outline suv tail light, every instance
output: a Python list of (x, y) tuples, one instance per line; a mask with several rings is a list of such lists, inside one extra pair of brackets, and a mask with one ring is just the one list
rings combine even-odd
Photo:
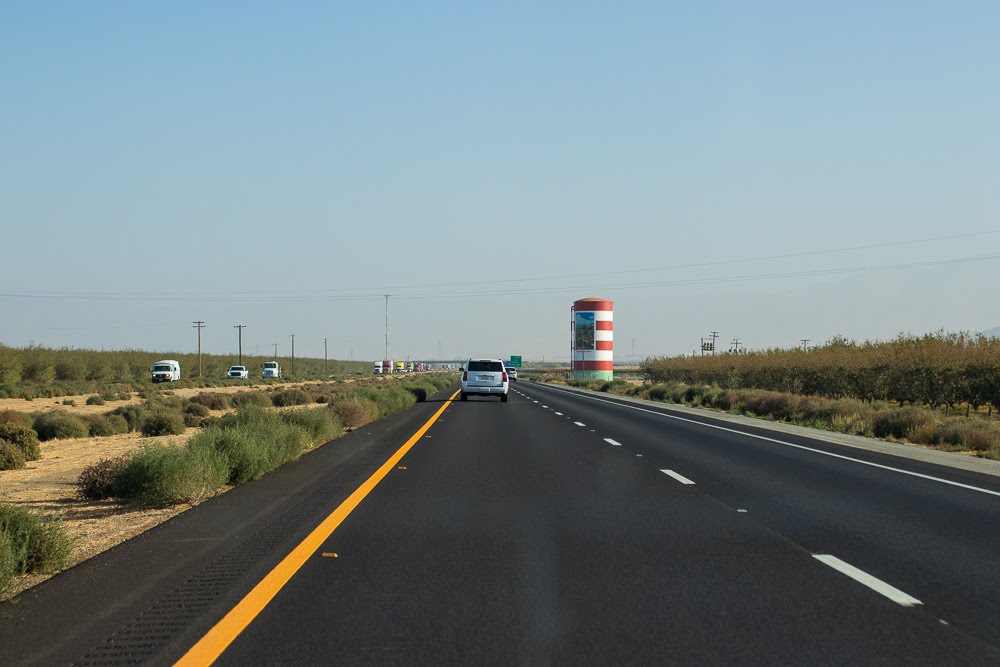
[(508, 382), (508, 375), (505, 371), (502, 375), (502, 381), (504, 382)]
[(465, 381), (469, 380), (468, 379), (468, 371), (464, 371), (463, 374), (462, 380)]

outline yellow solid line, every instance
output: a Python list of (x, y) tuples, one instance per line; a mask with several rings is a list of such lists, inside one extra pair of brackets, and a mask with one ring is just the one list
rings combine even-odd
[(181, 667), (211, 665), (256, 617), (291, 578), (342, 522), (393, 468), (439, 417), (459, 392), (457, 390), (432, 417), (373, 474), (324, 520), (276, 566), (230, 611), (174, 665)]

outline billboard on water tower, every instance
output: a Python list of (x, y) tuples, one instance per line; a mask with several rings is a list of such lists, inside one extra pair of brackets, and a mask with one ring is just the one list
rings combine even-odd
[(596, 349), (595, 336), (595, 312), (576, 312), (574, 321), (575, 341), (575, 350), (592, 350)]

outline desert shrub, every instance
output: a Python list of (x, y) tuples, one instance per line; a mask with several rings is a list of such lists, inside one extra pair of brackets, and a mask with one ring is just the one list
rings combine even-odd
[(258, 391), (248, 391), (244, 392), (239, 392), (231, 397), (231, 403), (233, 407), (241, 408), (246, 406), (269, 407), (273, 405), (271, 400), (265, 393)]
[(675, 384), (658, 383), (649, 387), (646, 391), (648, 398), (655, 401), (671, 401), (673, 396), (678, 392), (679, 385)]
[(14, 444), (0, 439), (0, 470), (12, 470), (24, 468), (26, 464), (26, 458), (23, 451)]
[(152, 443), (144, 446), (132, 454), (115, 475), (113, 483), (114, 496), (122, 501), (145, 507), (164, 507), (185, 502), (192, 502), (212, 494), (225, 482), (228, 471), (224, 458), (209, 449), (172, 446)]
[(723, 389), (716, 385), (701, 387), (700, 395), (692, 403), (697, 406), (713, 407), (719, 407), (717, 404), (724, 393)]
[(871, 409), (868, 405), (857, 399), (829, 399), (810, 396), (803, 398), (800, 404), (800, 410), (802, 418), (808, 420), (815, 419), (829, 422), (839, 418), (870, 413)]
[(787, 420), (792, 418), (798, 410), (799, 396), (780, 392), (761, 390), (748, 390), (740, 394), (739, 407), (744, 411), (758, 416), (769, 417), (779, 420)]
[(84, 418), (88, 425), (89, 431), (89, 435), (93, 437), (104, 437), (129, 432), (129, 427), (127, 422), (122, 415), (110, 414), (88, 416)]
[(33, 426), (34, 418), (31, 414), (7, 409), (9, 410), (0, 411), (0, 424), (16, 424), (29, 427), (30, 428)]
[(185, 425), (189, 427), (197, 427), (201, 426), (205, 418), (209, 416), (210, 412), (209, 408), (202, 404), (198, 403), (190, 403), (183, 409), (183, 416)]
[(332, 395), (327, 393), (323, 393), (315, 396), (314, 401), (319, 404), (329, 404), (333, 399)]
[(329, 410), (322, 408), (301, 410), (284, 412), (280, 414), (281, 419), (287, 423), (304, 429), (309, 436), (312, 445), (321, 444), (340, 436), (343, 431), (341, 425)]
[(190, 440), (189, 447), (210, 450), (221, 454), (228, 467), (228, 484), (238, 484), (255, 479), (281, 465), (298, 457), (309, 444), (309, 436), (303, 428), (286, 423), (277, 412), (251, 406), (225, 416), (217, 427), (204, 429)]
[(115, 497), (115, 484), (117, 476), (129, 459), (128, 454), (119, 457), (103, 458), (93, 464), (86, 467), (77, 478), (77, 496), (82, 499), (93, 500), (99, 500)]
[(371, 400), (357, 397), (346, 397), (337, 399), (330, 403), (329, 408), (343, 426), (349, 429), (354, 429), (376, 420), (380, 412), (379, 406)]
[(74, 438), (85, 437), (89, 435), (89, 427), (81, 418), (59, 410), (55, 410), (37, 415), (33, 427), (40, 440), (44, 441), (59, 438)]
[(39, 440), (36, 433), (32, 428), (23, 425), (8, 423), (0, 423), (0, 441), (7, 441), (20, 449), (28, 462), (40, 459), (41, 454)]
[(430, 396), (436, 393), (437, 389), (433, 384), (417, 381), (419, 382), (409, 382), (401, 386), (412, 394), (417, 402), (424, 402)]
[(940, 425), (933, 432), (931, 441), (924, 444), (947, 445), (956, 448), (972, 450), (979, 452), (984, 452), (1000, 446), (1000, 430), (994, 424), (959, 418), (950, 420)]
[(114, 409), (109, 414), (121, 415), (127, 422), (129, 431), (138, 431), (141, 425), (142, 420), (146, 414), (145, 409), (140, 405), (125, 405)]
[(105, 399), (100, 395), (93, 395), (88, 397), (85, 401), (86, 405), (96, 405), (100, 406), (105, 404)]
[(184, 414), (190, 414), (202, 417), (206, 417), (210, 415), (210, 408), (201, 403), (192, 402), (185, 406), (183, 410)]
[(14, 556), (12, 541), (9, 535), (4, 532), (0, 532), (0, 600), (4, 597), (10, 585), (17, 573), (17, 568)]
[(190, 402), (182, 398), (171, 395), (161, 395), (149, 400), (148, 398), (146, 406), (147, 410), (158, 411), (156, 410), (177, 411), (183, 410), (181, 409)]
[(872, 416), (872, 431), (875, 436), (881, 438), (893, 437), (898, 438), (909, 438), (910, 434), (918, 430), (927, 429), (933, 430), (937, 421), (936, 416), (933, 412), (911, 406), (879, 412)]
[(416, 402), (414, 395), (400, 386), (394, 384), (386, 386), (382, 385), (365, 387), (345, 394), (344, 398), (360, 398), (370, 400), (378, 405), (380, 418), (408, 409)]
[[(212, 410), (225, 410), (229, 409), (230, 405), (226, 395), (216, 392), (203, 392), (191, 398), (189, 402), (200, 405)], [(207, 411), (205, 414), (199, 416), (207, 416)]]
[(458, 376), (453, 374), (447, 375), (433, 375), (426, 378), (426, 381), (430, 382), (439, 390), (446, 388), (455, 384), (458, 382)]
[(307, 404), (311, 402), (311, 398), (307, 392), (298, 388), (292, 388), (286, 390), (277, 392), (272, 395), (271, 400), (275, 407), (282, 407)]
[(73, 542), (60, 523), (56, 520), (48, 519), (24, 509), (8, 505), (0, 505), (0, 535), (7, 535), (7, 547), (12, 555), (13, 569), (16, 574), (24, 574), (32, 572), (51, 572), (64, 568), (72, 551)]
[(717, 393), (713, 393), (711, 396), (711, 407), (720, 410), (727, 411), (731, 410), (734, 404), (734, 396), (731, 390), (722, 389)]
[(179, 435), (184, 433), (185, 429), (184, 417), (182, 413), (173, 411), (158, 411), (146, 416), (142, 421), (140, 426), (140, 430), (143, 435), (149, 437), (167, 435)]

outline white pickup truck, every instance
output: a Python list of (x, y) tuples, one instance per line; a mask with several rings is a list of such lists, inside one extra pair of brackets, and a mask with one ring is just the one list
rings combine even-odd
[(227, 379), (248, 379), (248, 369), (244, 366), (238, 365), (234, 365), (229, 368), (227, 374)]

